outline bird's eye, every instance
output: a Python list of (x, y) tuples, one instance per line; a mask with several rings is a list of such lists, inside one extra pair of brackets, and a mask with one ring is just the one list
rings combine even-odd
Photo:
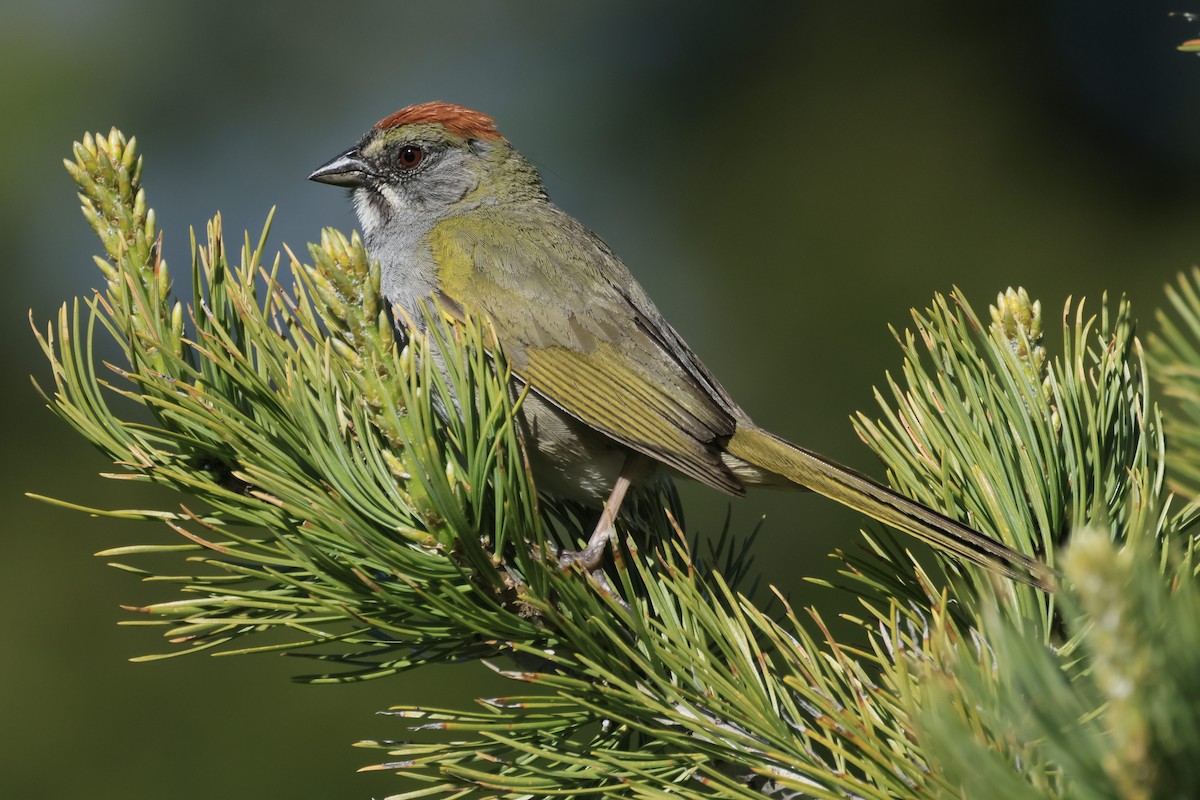
[(425, 153), (421, 147), (414, 145), (405, 145), (399, 151), (397, 160), (399, 165), (402, 169), (409, 170), (416, 168), (423, 160)]

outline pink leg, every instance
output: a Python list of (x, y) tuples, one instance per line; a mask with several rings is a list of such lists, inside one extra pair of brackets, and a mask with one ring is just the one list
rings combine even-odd
[(626, 459), (604, 507), (598, 523), (585, 548), (576, 552), (564, 552), (559, 555), (559, 565), (564, 568), (576, 563), (581, 563), (589, 573), (598, 569), (609, 541), (613, 533), (617, 516), (631, 482), (628, 476), (639, 458), (638, 454), (630, 453)]

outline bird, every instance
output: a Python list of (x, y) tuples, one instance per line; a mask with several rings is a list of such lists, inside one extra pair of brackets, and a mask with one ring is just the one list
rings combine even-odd
[(601, 506), (599, 521), (585, 548), (562, 557), (594, 570), (603, 556), (627, 491), (666, 472), (684, 476), (731, 495), (742, 496), (750, 485), (811, 490), (1000, 575), (1034, 585), (1049, 586), (1043, 563), (827, 458), (757, 426), (663, 316), (629, 270), (601, 238), (550, 201), (538, 170), (500, 133), (492, 116), (440, 100), (410, 105), (378, 121), (358, 142), (308, 175), (311, 180), (349, 189), (368, 255), (379, 263), (381, 295), (413, 325), (427, 306), (455, 321), (485, 317), (526, 396), (519, 408), (520, 428), (538, 491)]

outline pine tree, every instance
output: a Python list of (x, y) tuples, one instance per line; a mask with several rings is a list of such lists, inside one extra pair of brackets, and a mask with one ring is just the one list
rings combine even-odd
[[(177, 587), (178, 598), (137, 609), (166, 630), (168, 653), (289, 651), (315, 659), (314, 683), (382, 678), (430, 663), (485, 659), (527, 690), (458, 708), (398, 707), (391, 712), (414, 728), (443, 732), (437, 742), (374, 741), (382, 768), (405, 776), (395, 797), (557, 797), (592, 794), (636, 797), (989, 798), (1180, 798), (1200, 796), (1200, 606), (1190, 555), (1192, 506), (1174, 510), (1166, 469), (1187, 498), (1200, 486), (1200, 273), (1180, 278), (1153, 344), (1153, 371), (1179, 403), (1171, 461), (1129, 303), (1065, 303), (1063, 351), (1052, 357), (1043, 345), (1041, 305), (1017, 289), (1001, 294), (984, 321), (959, 292), (937, 297), (897, 335), (904, 366), (878, 395), (879, 419), (859, 414), (856, 430), (883, 461), (896, 488), (1046, 562), (1060, 572), (1055, 594), (1011, 583), (938, 554), (917, 556), (884, 530), (864, 533), (865, 549), (842, 557), (841, 581), (860, 601), (858, 645), (836, 640), (819, 611), (754, 601), (750, 537), (725, 536), (703, 553), (677, 526), (678, 504), (668, 484), (643, 490), (625, 516), (605, 586), (555, 564), (552, 554), (585, 538), (593, 512), (536, 494), (513, 417), (522, 401), (485, 319), (454, 327), (431, 314), (426, 334), (399, 340), (360, 239), (330, 230), (300, 258), (264, 258), (268, 227), (232, 261), (217, 217), (208, 226), (206, 244), (192, 240), (191, 305), (175, 298), (133, 140), (116, 131), (82, 139), (67, 166), (106, 255), (95, 259), (105, 283), (93, 298), (74, 300), (38, 336), (54, 375), (48, 405), (132, 479), (168, 486), (184, 498), (178, 508), (86, 511), (167, 525), (181, 536), (176, 545), (120, 547), (102, 553), (128, 571)], [(121, 366), (97, 363), (95, 337), (111, 337), (124, 357)], [(175, 575), (135, 566), (144, 555), (184, 560)], [(448, 357), (444, 373), (421, 355), (433, 345)]]

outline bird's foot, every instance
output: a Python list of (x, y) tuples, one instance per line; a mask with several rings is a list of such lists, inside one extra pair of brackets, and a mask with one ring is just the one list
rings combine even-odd
[(630, 610), (629, 606), (612, 587), (607, 576), (600, 566), (606, 552), (608, 543), (615, 532), (607, 507), (587, 545), (580, 551), (561, 551), (557, 557), (559, 567), (564, 570), (569, 569), (578, 564), (587, 572), (592, 581), (601, 593), (614, 600), (626, 611)]
[(605, 574), (600, 568), (610, 540), (615, 534), (615, 520), (630, 484), (628, 473), (637, 461), (638, 455), (631, 453), (627, 458), (615, 483), (598, 522), (586, 546), (581, 551), (560, 551), (557, 556), (557, 562), (560, 568), (566, 570), (578, 564), (587, 572), (601, 592), (613, 599), (628, 612), (629, 605), (614, 592)]
[(609, 540), (613, 533), (613, 526), (606, 507), (596, 528), (585, 547), (578, 551), (561, 551), (556, 558), (561, 569), (567, 569), (576, 564), (581, 565), (588, 573), (593, 573), (598, 570), (605, 554)]

